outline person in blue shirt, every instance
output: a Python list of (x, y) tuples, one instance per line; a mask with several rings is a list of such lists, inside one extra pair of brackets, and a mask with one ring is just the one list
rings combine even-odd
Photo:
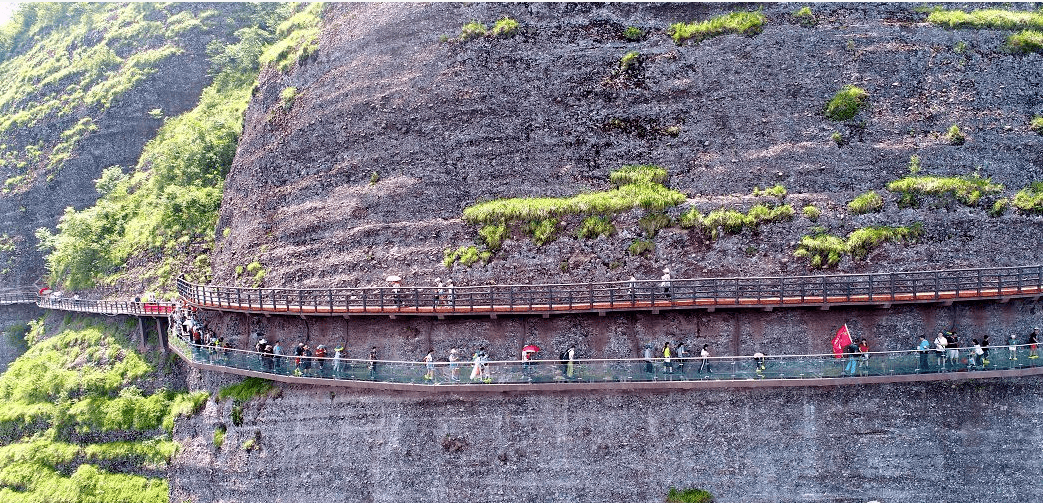
[(920, 372), (927, 372), (929, 369), (928, 358), (928, 354), (931, 344), (924, 335), (921, 335), (919, 344), (917, 348), (919, 352), (919, 365), (917, 370)]

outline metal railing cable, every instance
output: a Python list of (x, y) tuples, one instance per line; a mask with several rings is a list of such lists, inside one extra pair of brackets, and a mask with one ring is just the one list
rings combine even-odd
[(586, 383), (676, 381), (729, 381), (763, 379), (812, 379), (879, 376), (891, 377), (956, 372), (1029, 369), (1043, 366), (1032, 345), (992, 346), (982, 355), (976, 355), (973, 348), (960, 348), (954, 354), (933, 349), (923, 352), (917, 350), (874, 352), (837, 358), (833, 354), (731, 356), (672, 358), (577, 359), (572, 361), (546, 360), (493, 360), (477, 363), (473, 360), (425, 362), (281, 355), (192, 343), (177, 336), (171, 336), (170, 341), (180, 355), (190, 361), (230, 369), (237, 369), (272, 375), (333, 380), (425, 385), (475, 384)]
[(179, 277), (177, 284), (179, 296), (190, 305), (216, 310), (324, 315), (365, 314), (436, 315), (554, 312), (585, 312), (619, 310), (684, 308), (774, 307), (828, 305), (884, 304), (1037, 297), (1043, 292), (1043, 265), (927, 271), (806, 276), (707, 278), (597, 282), (566, 284), (518, 284), (442, 287), (433, 286), (306, 289), (280, 288), (250, 288), (193, 284)]

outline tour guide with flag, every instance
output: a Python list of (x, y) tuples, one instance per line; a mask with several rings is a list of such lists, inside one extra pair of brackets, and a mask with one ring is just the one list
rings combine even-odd
[(837, 359), (841, 358), (844, 351), (844, 348), (852, 343), (849, 330), (845, 323), (837, 332), (832, 341), (832, 346), (834, 354)]

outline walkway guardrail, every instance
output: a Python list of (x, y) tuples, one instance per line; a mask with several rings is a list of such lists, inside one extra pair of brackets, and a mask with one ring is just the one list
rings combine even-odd
[(502, 285), (442, 287), (427, 286), (312, 289), (250, 288), (192, 284), (180, 278), (177, 282), (178, 293), (188, 304), (209, 309), (258, 313), (284, 313), (322, 316), (359, 315), (461, 315), (511, 313), (598, 312), (618, 310), (646, 310), (700, 308), (763, 308), (842, 305), (888, 305), (892, 304), (1039, 297), (1043, 291), (1043, 265), (1032, 266), (840, 275), (674, 279), (669, 281), (652, 280), (566, 284)]
[(927, 375), (955, 373), (977, 373), (983, 377), (992, 377), (991, 372), (1043, 368), (1043, 360), (1030, 356), (1034, 351), (1028, 345), (991, 347), (985, 357), (973, 358), (971, 348), (960, 349), (958, 357), (951, 359), (937, 351), (897, 351), (868, 353), (868, 359), (861, 355), (837, 358), (832, 354), (764, 356), (732, 356), (678, 359), (582, 359), (569, 362), (538, 360), (529, 361), (489, 361), (476, 371), (474, 361), (428, 363), (423, 362), (281, 356), (236, 349), (194, 344), (172, 335), (170, 344), (184, 359), (234, 373), (239, 370), (272, 377), (282, 376), (320, 380), (439, 386), (446, 385), (622, 383), (692, 381), (799, 380), (857, 377), (913, 378), (896, 380), (922, 380)]
[(176, 304), (168, 302), (113, 301), (105, 300), (95, 300), (68, 298), (36, 297), (35, 301), (39, 307), (43, 308), (111, 315), (154, 316), (167, 316), (173, 312)]
[(36, 291), (32, 289), (15, 289), (13, 290), (8, 290), (0, 291), (0, 305), (27, 304), (35, 304), (39, 298)]

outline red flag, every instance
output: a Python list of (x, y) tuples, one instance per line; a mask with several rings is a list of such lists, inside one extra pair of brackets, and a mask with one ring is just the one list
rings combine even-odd
[(835, 358), (841, 358), (844, 347), (851, 344), (852, 342), (848, 328), (845, 323), (837, 332), (832, 341), (833, 351), (835, 355)]

